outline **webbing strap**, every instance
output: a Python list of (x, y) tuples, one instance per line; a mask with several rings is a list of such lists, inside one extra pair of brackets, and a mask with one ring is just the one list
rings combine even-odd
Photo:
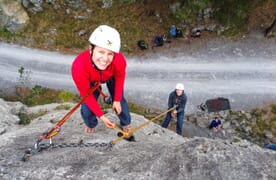
[(60, 128), (65, 122), (65, 121), (69, 119), (69, 118), (79, 107), (86, 99), (88, 96), (92, 94), (95, 90), (99, 89), (101, 93), (101, 90), (98, 88), (100, 87), (100, 83), (98, 82), (97, 81), (93, 87), (89, 89), (88, 93), (83, 97), (82, 98), (67, 114), (51, 129), (47, 132), (42, 134), (39, 138), (40, 138), (40, 142), (43, 139), (49, 139), (53, 137), (59, 133), (60, 132)]

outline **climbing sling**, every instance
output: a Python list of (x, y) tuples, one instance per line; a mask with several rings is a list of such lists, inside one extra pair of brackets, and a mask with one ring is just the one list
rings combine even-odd
[[(69, 118), (79, 107), (86, 99), (89, 96), (94, 93), (94, 91), (98, 90), (105, 100), (107, 97), (102, 91), (100, 87), (100, 82), (96, 82), (93, 87), (90, 88), (85, 96), (83, 96), (79, 102), (63, 117), (60, 121), (56, 123), (56, 125), (49, 130), (41, 134), (36, 141), (33, 147), (32, 148), (27, 150), (22, 158), (23, 161), (27, 161), (29, 159), (30, 155), (37, 151), (40, 151), (45, 145), (40, 146), (41, 141), (45, 139), (49, 139), (50, 141), (50, 146), (46, 146), (49, 147), (55, 147), (53, 146), (52, 145), (52, 140), (51, 142), (52, 137), (56, 136), (60, 131), (61, 127)], [(82, 143), (78, 144), (80, 145), (84, 144)]]
[[(132, 129), (128, 132), (125, 132), (120, 128), (116, 126), (113, 128), (120, 133), (121, 133), (121, 136), (114, 140), (109, 143), (96, 143), (94, 144), (90, 143), (86, 144), (82, 142), (66, 144), (66, 143), (58, 145), (53, 145), (51, 141), (51, 138), (57, 135), (60, 131), (61, 127), (78, 108), (86, 99), (89, 96), (94, 93), (94, 91), (98, 90), (105, 100), (107, 97), (102, 91), (100, 87), (100, 82), (96, 82), (92, 88), (90, 88), (86, 95), (87, 96), (82, 97), (82, 99), (53, 127), (48, 131), (42, 133), (36, 141), (33, 147), (25, 151), (25, 153), (22, 158), (23, 161), (28, 161), (31, 155), (41, 151), (41, 150), (50, 148), (73, 147), (105, 147), (109, 149), (114, 145), (120, 141), (129, 137), (135, 132), (147, 125), (151, 122), (153, 122), (160, 117), (176, 108), (174, 107), (173, 107), (155, 117), (140, 125)], [(43, 139), (50, 139), (50, 145), (40, 144)]]

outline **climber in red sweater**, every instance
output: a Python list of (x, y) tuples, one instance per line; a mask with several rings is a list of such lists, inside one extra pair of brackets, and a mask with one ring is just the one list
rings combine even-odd
[[(117, 114), (120, 120), (120, 124), (123, 130), (127, 133), (130, 129), (131, 117), (128, 109), (128, 105), (123, 94), (126, 71), (126, 62), (125, 58), (121, 52), (119, 52), (121, 44), (120, 36), (117, 30), (107, 25), (101, 25), (94, 30), (89, 39), (89, 48), (80, 53), (75, 59), (72, 65), (72, 76), (78, 90), (82, 97), (86, 96), (89, 90), (96, 82), (105, 83), (110, 94), (112, 102), (112, 108)], [(113, 122), (112, 122), (105, 116), (103, 111), (97, 101), (100, 94), (100, 92), (96, 90), (93, 94), (86, 98), (85, 102), (81, 105), (81, 115), (86, 125), (85, 132), (90, 133), (94, 132), (96, 125), (97, 127), (98, 122), (97, 118), (103, 121), (106, 127), (113, 128), (117, 125)]]

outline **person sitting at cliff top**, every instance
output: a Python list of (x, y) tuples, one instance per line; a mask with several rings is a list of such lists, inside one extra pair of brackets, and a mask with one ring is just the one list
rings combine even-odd
[(220, 119), (216, 116), (212, 121), (209, 127), (209, 128), (213, 130), (213, 132), (219, 132), (221, 130), (222, 124)]

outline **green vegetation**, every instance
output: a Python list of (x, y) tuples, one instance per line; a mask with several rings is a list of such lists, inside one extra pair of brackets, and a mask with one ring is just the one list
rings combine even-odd
[[(224, 35), (231, 36), (235, 36), (245, 32), (248, 25), (249, 16), (257, 15), (251, 12), (257, 7), (266, 7), (276, 3), (271, 0), (254, 0), (250, 1), (244, 0), (201, 0), (193, 1), (189, 0), (185, 1), (177, 0), (172, 1), (168, 0), (159, 1), (159, 0), (146, 1), (142, 0), (120, 0), (112, 1), (112, 6), (103, 8), (103, 0), (97, 0), (93, 1), (87, 0), (83, 0), (78, 3), (72, 1), (66, 3), (62, 0), (55, 0), (54, 5), (50, 3), (43, 3), (43, 11), (34, 13), (29, 12), (30, 22), (24, 30), (18, 33), (11, 33), (5, 28), (0, 31), (0, 40), (22, 44), (26, 43), (30, 46), (37, 48), (52, 50), (58, 50), (65, 53), (77, 53), (87, 47), (87, 41), (93, 29), (102, 24), (106, 24), (114, 27), (120, 31), (122, 42), (122, 53), (131, 54), (140, 51), (137, 45), (137, 41), (141, 39), (145, 40), (150, 46), (153, 45), (153, 39), (155, 35), (168, 34), (170, 26), (174, 24), (180, 27), (186, 21), (189, 25), (189, 29), (200, 23), (205, 23), (205, 19), (199, 22), (198, 19), (207, 8), (211, 8), (210, 20), (224, 26)], [(175, 10), (173, 15), (169, 5), (174, 5), (178, 1), (179, 5)], [(74, 7), (74, 3), (80, 5), (78, 8)]]
[[(60, 103), (64, 102), (75, 101), (79, 99), (79, 96), (76, 95), (70, 92), (68, 92), (64, 90), (57, 90), (44, 87), (37, 85), (36, 84), (33, 88), (29, 88), (17, 86), (16, 89), (17, 94), (14, 96), (2, 97), (7, 100), (14, 101), (20, 101), (25, 104), (29, 106), (48, 104), (57, 102)], [(65, 99), (63, 98), (66, 97)]]
[(23, 125), (27, 125), (31, 123), (32, 120), (38, 117), (45, 115), (48, 111), (44, 110), (41, 110), (37, 113), (29, 113), (31, 114), (25, 113), (20, 113), (18, 114), (19, 120), (20, 118), (19, 124)]
[(3, 40), (7, 42), (12, 42), (16, 40), (18, 38), (22, 36), (21, 33), (13, 33), (9, 31), (8, 30), (7, 28), (4, 28), (0, 29), (0, 40)]
[(271, 107), (271, 112), (276, 115), (276, 104), (272, 104)]
[(68, 110), (72, 107), (70, 105), (66, 104), (62, 104), (58, 106), (54, 109), (57, 110)]
[(211, 3), (210, 0), (203, 0), (199, 1), (186, 1), (178, 11), (176, 11), (175, 15), (179, 20), (183, 20), (189, 22), (195, 21), (197, 19), (199, 11), (204, 9), (208, 7), (211, 7)]
[(241, 142), (241, 139), (238, 137), (234, 137), (232, 141), (235, 143)]
[(264, 135), (264, 130), (269, 130), (275, 137), (276, 135), (276, 117), (275, 110), (276, 104), (272, 104), (268, 106), (258, 109), (254, 109), (252, 112), (252, 114), (256, 119), (257, 120), (255, 125), (252, 125), (252, 135), (255, 137), (263, 137)]
[(27, 70), (23, 67), (20, 67), (18, 70), (19, 76), (17, 85), (15, 86), (13, 91), (7, 90), (7, 93), (3, 90), (1, 90), (0, 97), (8, 101), (19, 101), (26, 105), (31, 106), (47, 104), (58, 102), (58, 103), (69, 102), (75, 102), (79, 100), (80, 98), (79, 96), (75, 94), (68, 91), (55, 89), (46, 88), (39, 85), (35, 85), (34, 87), (30, 88), (31, 82), (31, 71)]
[(249, 15), (249, 11), (253, 3), (249, 2), (246, 0), (223, 0), (225, 1), (217, 0), (212, 0), (212, 3), (218, 7), (218, 9), (215, 13), (215, 18), (227, 28), (226, 32), (224, 32), (228, 35), (232, 36), (244, 31), (246, 27), (245, 25)]

